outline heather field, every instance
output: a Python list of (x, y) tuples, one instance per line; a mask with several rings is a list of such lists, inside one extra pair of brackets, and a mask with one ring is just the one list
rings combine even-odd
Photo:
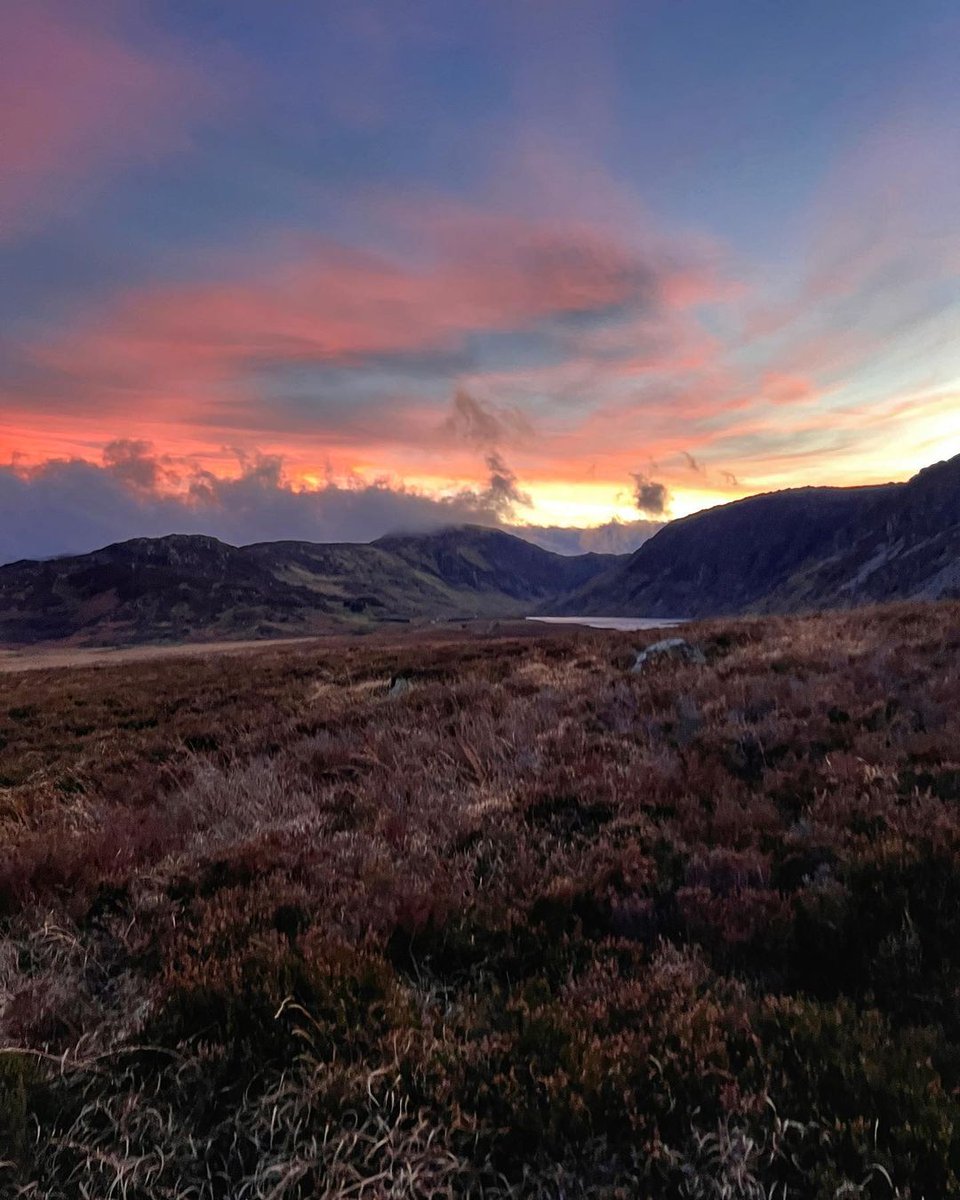
[(478, 1197), (818, 1200), (855, 1197), (939, 1200), (960, 1194), (960, 604), (941, 604), (787, 619), (701, 623), (685, 630), (706, 664), (663, 661), (631, 674), (634, 651), (662, 636), (567, 629), (361, 636), (215, 656), (0, 674), (0, 1193), (5, 1196), (145, 1200)]

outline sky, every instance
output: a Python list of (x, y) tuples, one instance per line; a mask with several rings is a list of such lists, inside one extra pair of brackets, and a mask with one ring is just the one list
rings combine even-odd
[(664, 521), (756, 492), (814, 484), (852, 485), (899, 479), (960, 450), (960, 15), (955, 0), (807, 0), (801, 5), (755, 0), (352, 0), (351, 4), (250, 0), (0, 0), (0, 560), (80, 551), (128, 536), (207, 531), (239, 543), (278, 536), (347, 541), (466, 520), (503, 525), (561, 551), (631, 549)]

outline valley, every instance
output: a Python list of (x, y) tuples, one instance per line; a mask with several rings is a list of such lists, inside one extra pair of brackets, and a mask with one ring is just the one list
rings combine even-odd
[(898, 601), (960, 597), (960, 457), (929, 467), (907, 483), (858, 488), (804, 488), (755, 496), (668, 523), (631, 555), (556, 555), (501, 529), (465, 525), (429, 533), (387, 536), (367, 544), (274, 542), (237, 547), (198, 534), (136, 539), (83, 555), (0, 566), (0, 645), (10, 649), (34, 645), (111, 646), (268, 639), (370, 632), (404, 624), (423, 629), (436, 622), (468, 623), (479, 619), (514, 620), (525, 617), (671, 619), (812, 611)]

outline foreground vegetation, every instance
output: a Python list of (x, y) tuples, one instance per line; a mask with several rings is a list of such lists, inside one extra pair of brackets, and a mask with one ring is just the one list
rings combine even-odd
[(360, 639), (240, 657), (25, 674), (0, 678), (0, 1193), (36, 1197), (449, 1197), (904, 1198), (933, 1200), (960, 1194), (960, 604), (691, 627), (707, 665), (666, 662), (635, 676), (628, 669), (641, 636), (563, 631), (524, 637)]

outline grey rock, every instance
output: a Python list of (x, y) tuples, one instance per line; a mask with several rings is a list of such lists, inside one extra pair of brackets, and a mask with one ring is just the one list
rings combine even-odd
[(387, 692), (387, 696), (391, 698), (395, 698), (406, 694), (413, 686), (412, 681), (406, 677), (401, 675), (393, 677)]
[(653, 662), (671, 659), (701, 666), (707, 662), (704, 654), (695, 646), (681, 638), (670, 638), (658, 642), (638, 652), (631, 668), (631, 673), (640, 673)]

